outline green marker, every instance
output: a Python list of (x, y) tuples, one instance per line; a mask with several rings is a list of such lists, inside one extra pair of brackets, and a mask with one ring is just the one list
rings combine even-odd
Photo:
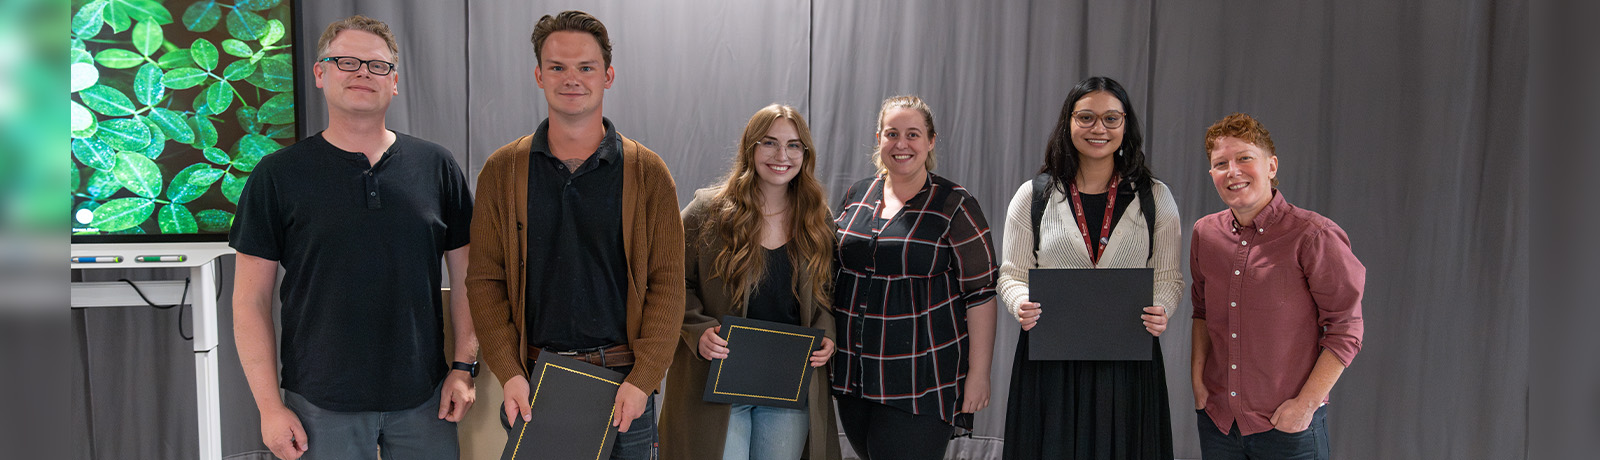
[(136, 262), (182, 262), (186, 260), (186, 256), (182, 255), (167, 255), (163, 256), (137, 256), (135, 259)]

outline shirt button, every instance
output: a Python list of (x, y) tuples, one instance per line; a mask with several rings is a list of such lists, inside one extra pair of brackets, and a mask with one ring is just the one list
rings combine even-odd
[(1237, 305), (1237, 303), (1235, 302), (1230, 302), (1230, 307), (1236, 307)]
[(1234, 334), (1231, 334), (1232, 339), (1233, 338), (1237, 338), (1237, 334), (1236, 333), (1232, 333)]
[(1234, 272), (1235, 275), (1240, 275), (1242, 271), (1236, 270)]
[(1230, 392), (1230, 396), (1236, 397), (1237, 396), (1237, 392)]
[(1258, 228), (1258, 233), (1262, 233), (1264, 232), (1264, 228)]
[(376, 192), (369, 192), (369, 196), (376, 196)]
[(1230, 365), (1231, 369), (1237, 369), (1237, 365)]
[(1248, 245), (1248, 241), (1240, 241), (1241, 245), (1244, 246)]

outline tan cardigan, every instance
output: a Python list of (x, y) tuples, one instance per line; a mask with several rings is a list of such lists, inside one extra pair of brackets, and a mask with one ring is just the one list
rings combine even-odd
[[(660, 425), (660, 456), (662, 460), (693, 460), (722, 458), (730, 406), (726, 404), (704, 402), (703, 397), (710, 362), (697, 354), (699, 337), (705, 330), (719, 325), (721, 316), (730, 314), (744, 316), (748, 311), (735, 312), (734, 308), (745, 300), (736, 301), (724, 280), (711, 278), (713, 262), (724, 244), (714, 236), (702, 246), (701, 236), (713, 231), (704, 224), (715, 194), (702, 188), (683, 212), (683, 220), (689, 243), (685, 251), (688, 293), (682, 334), (668, 378)], [(828, 365), (813, 372), (807, 396), (809, 415), (809, 435), (803, 458), (814, 460), (838, 460), (841, 456), (832, 399), (829, 393)], [(809, 284), (802, 276), (802, 283), (798, 286), (801, 326), (823, 329), (829, 339), (836, 337), (830, 299), (816, 299)]]
[[(623, 150), (622, 222), (624, 251), (628, 262), (626, 319), (627, 337), (637, 362), (625, 380), (648, 394), (657, 390), (672, 360), (672, 351), (682, 323), (684, 306), (683, 235), (674, 182), (661, 158), (635, 141), (622, 136)], [(484, 361), (504, 385), (512, 376), (526, 376), (527, 344), (525, 316), (527, 236), (523, 230), (527, 219), (527, 191), (532, 134), (500, 148), (490, 156), (479, 175), (472, 225), (467, 288), (475, 330), (480, 341)]]

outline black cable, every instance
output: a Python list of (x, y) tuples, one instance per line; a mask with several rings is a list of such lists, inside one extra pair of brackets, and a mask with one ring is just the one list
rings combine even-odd
[(182, 325), (183, 307), (188, 307), (187, 296), (190, 288), (191, 278), (185, 278), (185, 288), (178, 304), (168, 305), (159, 305), (150, 300), (134, 282), (128, 279), (124, 278), (118, 280), (126, 283), (151, 307), (160, 310), (167, 310), (175, 307), (179, 307), (177, 319), (178, 323), (178, 330), (180, 337), (187, 341), (192, 341), (194, 336), (184, 334)]

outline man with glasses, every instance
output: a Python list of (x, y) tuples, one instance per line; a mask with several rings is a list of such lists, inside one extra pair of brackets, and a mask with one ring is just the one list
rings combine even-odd
[(654, 409), (649, 395), (658, 389), (672, 359), (684, 314), (685, 286), (683, 233), (674, 183), (661, 157), (620, 133), (602, 114), (603, 93), (614, 81), (609, 37), (603, 24), (591, 15), (573, 10), (539, 19), (532, 35), (537, 85), (543, 89), (549, 116), (534, 132), (500, 148), (488, 158), (478, 179), (479, 209), (475, 216), (471, 265), (467, 281), (475, 324), (484, 343), (484, 359), (504, 386), (506, 419), (530, 418), (528, 366), (541, 350), (563, 354), (626, 374), (615, 397), (613, 424), (620, 430), (612, 459), (652, 459), (656, 441)]
[[(238, 251), (234, 297), (235, 333), (242, 366), (260, 412), (263, 443), (279, 458), (377, 459), (380, 448), (384, 458), (458, 458), (457, 424), (474, 402), (477, 345), (464, 290), (472, 205), (465, 176), (445, 147), (386, 129), (385, 112), (397, 92), (397, 44), (385, 23), (357, 15), (332, 23), (321, 36), (313, 76), (326, 97), (328, 129), (261, 159), (242, 192), (229, 243)], [(453, 364), (444, 357), (441, 287), (441, 256), (447, 261), (452, 290), (449, 312), (454, 333)], [(281, 293), (282, 347), (275, 343), (272, 294), (280, 264), (284, 271)], [(282, 380), (276, 378), (281, 356)]]

